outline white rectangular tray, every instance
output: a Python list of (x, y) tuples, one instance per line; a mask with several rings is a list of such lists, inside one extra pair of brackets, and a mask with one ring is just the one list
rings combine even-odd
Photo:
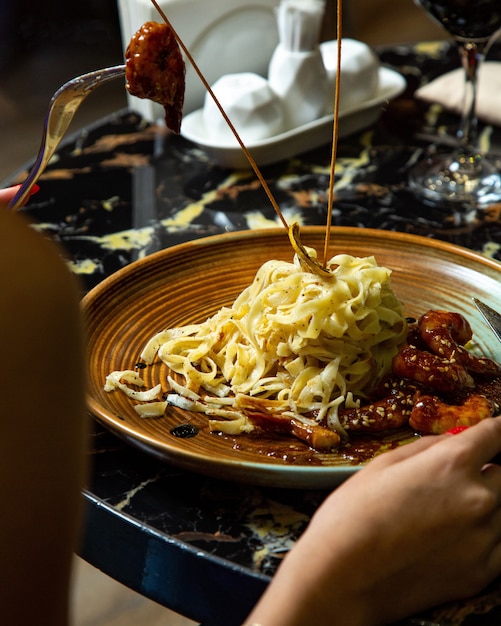
[[(259, 166), (270, 164), (313, 149), (332, 142), (333, 115), (327, 115), (305, 125), (246, 146), (254, 159)], [(376, 97), (339, 112), (339, 137), (343, 137), (370, 126), (378, 120), (384, 105), (404, 91), (406, 84), (404, 77), (390, 68), (380, 67), (379, 72), (379, 85)], [(181, 128), (181, 136), (192, 141), (205, 151), (210, 159), (222, 167), (237, 168), (250, 168), (247, 158), (236, 140), (232, 143), (217, 144), (208, 136), (204, 126), (202, 108), (184, 116)]]

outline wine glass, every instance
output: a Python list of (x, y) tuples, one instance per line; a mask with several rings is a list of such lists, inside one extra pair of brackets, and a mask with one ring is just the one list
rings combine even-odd
[(458, 47), (465, 78), (465, 94), (461, 121), (457, 134), (457, 146), (452, 154), (438, 154), (429, 157), (420, 162), (411, 170), (409, 182), (412, 188), (426, 199), (437, 203), (450, 202), (473, 204), (479, 206), (501, 201), (501, 175), (498, 168), (486, 155), (482, 154), (477, 144), (477, 131), (478, 121), (476, 113), (477, 86), (479, 69), (491, 44), (501, 31), (501, 0), (414, 0), (418, 4), (454, 38)]

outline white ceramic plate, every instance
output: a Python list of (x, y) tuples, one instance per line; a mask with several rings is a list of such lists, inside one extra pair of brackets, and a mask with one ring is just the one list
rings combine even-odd
[[(270, 164), (324, 145), (331, 141), (332, 133), (333, 115), (328, 115), (300, 127), (246, 146), (259, 166)], [(398, 73), (382, 66), (379, 70), (379, 86), (376, 96), (356, 106), (340, 111), (339, 120), (339, 136), (343, 137), (369, 126), (377, 121), (385, 104), (402, 93), (406, 85), (404, 77)], [(202, 108), (184, 116), (181, 128), (181, 135), (201, 147), (215, 163), (223, 167), (238, 168), (249, 168), (249, 163), (237, 142), (231, 143), (217, 144), (208, 135), (204, 126)]]

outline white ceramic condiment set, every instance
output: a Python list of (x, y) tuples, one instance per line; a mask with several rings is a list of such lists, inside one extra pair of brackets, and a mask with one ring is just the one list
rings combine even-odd
[[(300, 127), (321, 117), (332, 110), (337, 69), (337, 41), (318, 43), (325, 6), (324, 0), (283, 0), (276, 9), (279, 40), (269, 62), (267, 79), (250, 71), (223, 75), (212, 85), (212, 89), (227, 115), (245, 143), (251, 143), (272, 137), (290, 129)], [(374, 96), (377, 91), (379, 62), (372, 50), (361, 42), (344, 38), (342, 50), (340, 107), (347, 107), (356, 102), (362, 102)], [(210, 94), (206, 94), (203, 109), (203, 120), (207, 137), (224, 144), (230, 140), (233, 134)]]

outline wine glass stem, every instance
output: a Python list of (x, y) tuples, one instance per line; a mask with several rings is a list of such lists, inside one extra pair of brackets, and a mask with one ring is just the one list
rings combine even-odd
[(487, 42), (468, 42), (458, 41), (458, 46), (465, 77), (465, 89), (461, 122), (457, 134), (461, 151), (465, 154), (473, 154), (477, 147), (477, 134), (478, 120), (476, 109), (479, 69), (485, 57)]

